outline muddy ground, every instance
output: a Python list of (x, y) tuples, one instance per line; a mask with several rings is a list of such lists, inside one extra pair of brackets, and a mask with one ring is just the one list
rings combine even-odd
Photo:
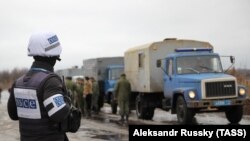
[[(79, 131), (75, 133), (67, 133), (68, 137), (69, 137), (70, 141), (128, 141), (128, 129), (130, 124), (133, 125), (141, 124), (146, 125), (174, 125), (178, 124), (176, 116), (169, 113), (160, 109), (156, 109), (154, 116), (152, 120), (142, 120), (137, 118), (135, 110), (131, 111), (129, 122), (128, 124), (123, 124), (119, 122), (120, 116), (117, 114), (112, 114), (110, 106), (106, 103), (98, 115), (93, 115), (91, 119), (82, 118), (81, 125)], [(2, 94), (2, 98), (0, 106), (0, 141), (20, 141), (18, 122), (10, 120), (7, 113), (7, 106), (8, 92), (4, 91)], [(196, 114), (194, 124), (201, 125), (228, 125), (229, 123), (225, 117), (225, 113), (205, 113), (201, 114)], [(250, 125), (250, 115), (244, 115), (242, 119), (239, 124), (244, 125)]]
[(246, 102), (245, 106), (244, 107), (244, 114), (246, 115), (250, 115), (250, 100), (249, 98)]

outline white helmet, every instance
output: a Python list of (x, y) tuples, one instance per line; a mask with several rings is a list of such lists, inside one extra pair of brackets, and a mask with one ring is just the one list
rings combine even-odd
[(62, 48), (58, 39), (57, 35), (51, 32), (39, 32), (41, 33), (36, 33), (31, 35), (28, 46), (28, 56), (38, 56), (49, 57), (58, 56), (61, 54)]

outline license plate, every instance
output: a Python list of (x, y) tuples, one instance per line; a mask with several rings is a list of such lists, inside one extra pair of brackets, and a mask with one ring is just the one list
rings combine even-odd
[(231, 105), (231, 101), (229, 100), (217, 100), (219, 101), (214, 101), (214, 106), (224, 106)]

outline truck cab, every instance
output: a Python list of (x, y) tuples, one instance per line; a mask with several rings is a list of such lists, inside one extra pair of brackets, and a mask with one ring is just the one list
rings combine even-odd
[(94, 77), (96, 81), (97, 80), (99, 87), (100, 94), (98, 102), (99, 106), (99, 108), (103, 107), (105, 101), (106, 102), (110, 104), (113, 93), (114, 86), (121, 73), (123, 73), (124, 60), (122, 56), (116, 56), (118, 57), (113, 56), (115, 57), (105, 57), (91, 58), (84, 60), (83, 61), (83, 75), (85, 76)]
[(212, 49), (183, 48), (179, 48), (172, 53), (167, 55), (165, 59), (157, 61), (157, 67), (161, 67), (164, 72), (163, 79), (163, 87), (164, 98), (162, 101), (163, 108), (166, 110), (171, 110), (171, 114), (177, 114), (178, 122), (182, 124), (186, 124), (191, 122), (196, 113), (214, 111), (214, 112), (221, 111), (225, 112), (227, 119), (232, 123), (238, 123), (241, 119), (243, 115), (243, 106), (246, 99), (246, 89), (244, 86), (238, 85), (237, 80), (234, 76), (229, 75), (224, 72), (221, 64), (220, 57), (217, 53), (213, 53)]
[(104, 79), (104, 84), (105, 98), (106, 102), (110, 104), (112, 113), (115, 114), (117, 113), (117, 102), (113, 100), (114, 96), (114, 88), (116, 83), (120, 77), (120, 76), (124, 71), (124, 65), (110, 65), (109, 67), (108, 65), (106, 72), (107, 70), (107, 76), (105, 80)]
[(122, 65), (110, 65), (109, 67), (108, 65), (106, 72), (107, 76), (105, 80), (104, 81), (105, 84), (104, 85), (105, 96), (108, 104), (109, 103), (110, 103), (113, 97), (113, 93), (114, 87), (117, 81), (120, 77), (120, 76), (124, 71), (124, 66)]

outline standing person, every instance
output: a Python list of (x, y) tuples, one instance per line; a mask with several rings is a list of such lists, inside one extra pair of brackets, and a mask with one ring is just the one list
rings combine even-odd
[(114, 89), (115, 96), (115, 100), (117, 100), (120, 111), (119, 112), (121, 117), (120, 121), (124, 122), (124, 115), (126, 119), (126, 121), (128, 121), (129, 115), (129, 99), (131, 91), (131, 86), (130, 82), (126, 79), (126, 75), (125, 74), (121, 74), (121, 76), (119, 80), (117, 82)]
[(0, 105), (1, 103), (1, 98), (2, 88), (0, 86)]
[(85, 100), (84, 104), (85, 104), (86, 117), (88, 118), (91, 117), (91, 103), (92, 97), (91, 99), (92, 95), (92, 84), (89, 78), (89, 77), (86, 76), (84, 81), (84, 85), (83, 96)]
[(68, 116), (70, 112), (70, 107), (69, 102), (64, 99), (66, 94), (63, 83), (60, 77), (54, 73), (54, 66), (57, 60), (60, 61), (60, 56), (62, 49), (59, 41), (57, 35), (51, 32), (42, 32), (34, 34), (30, 37), (28, 48), (28, 56), (33, 56), (34, 61), (29, 71), (15, 81), (10, 90), (10, 96), (7, 103), (9, 117), (13, 120), (19, 120), (20, 138), (21, 141), (67, 141), (68, 139), (65, 132), (61, 130), (61, 126), (63, 122)]
[(76, 90), (77, 96), (77, 107), (79, 107), (80, 108), (83, 115), (85, 114), (84, 105), (84, 100), (82, 95), (83, 91), (84, 83), (84, 79), (82, 78), (77, 78)]
[(70, 94), (71, 99), (71, 103), (75, 106), (76, 106), (76, 93), (75, 92), (76, 86), (72, 80), (72, 77), (71, 76), (67, 76), (66, 79), (65, 84), (66, 82), (66, 87), (68, 91), (69, 96)]
[(92, 96), (92, 106), (91, 106), (93, 111), (97, 114), (98, 114), (99, 110), (98, 102), (99, 98), (99, 87), (98, 83), (94, 78), (94, 77), (89, 78), (91, 79), (92, 85), (92, 93), (93, 91)]

